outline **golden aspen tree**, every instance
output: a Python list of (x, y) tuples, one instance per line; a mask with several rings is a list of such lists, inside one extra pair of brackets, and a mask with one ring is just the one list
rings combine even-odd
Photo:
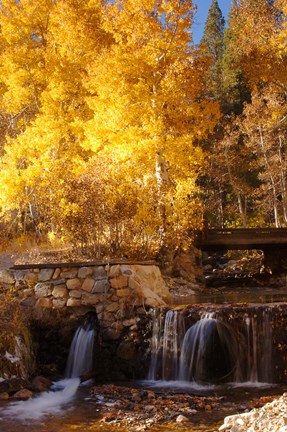
[(278, 72), (275, 70), (276, 77), (279, 71), (280, 75), (280, 82), (282, 87), (283, 85), (286, 92), (287, 84), (286, 70), (287, 66), (287, 46), (286, 42), (287, 36), (287, 5), (285, 0), (276, 0), (274, 3), (277, 9), (278, 13), (278, 20), (280, 24), (274, 33), (271, 39), (271, 45), (272, 49), (275, 53), (277, 58), (277, 63), (281, 64)]
[(229, 25), (233, 35), (232, 43), (235, 58), (242, 69), (245, 75), (253, 87), (260, 83), (276, 82), (281, 86), (282, 79), (285, 80), (286, 61), (279, 57), (277, 53), (277, 49), (272, 42), (277, 35), (281, 34), (283, 21), (282, 20), (281, 7), (284, 2), (276, 2), (269, 0), (242, 0), (239, 2), (235, 2), (230, 16)]
[[(201, 170), (203, 158), (200, 148), (195, 145), (196, 139), (204, 137), (208, 131), (213, 128), (218, 117), (218, 105), (213, 103), (202, 101), (204, 67), (204, 63), (192, 46), (192, 36), (190, 31), (194, 13), (192, 1), (147, 1), (125, 0), (108, 5), (104, 25), (105, 31), (112, 36), (113, 42), (109, 48), (96, 57), (90, 68), (86, 85), (89, 92), (88, 102), (94, 117), (86, 124), (84, 145), (98, 154), (105, 152), (112, 152), (119, 163), (132, 159), (134, 163), (134, 176), (139, 174), (144, 178), (151, 178), (148, 182), (154, 184), (153, 190), (158, 190), (153, 202), (157, 209), (158, 228), (161, 232), (163, 242), (176, 239), (177, 225), (179, 237), (183, 235), (183, 227), (198, 225), (201, 215), (199, 202), (196, 198), (197, 189), (196, 180)], [(136, 174), (139, 159), (144, 161), (143, 172)], [(143, 214), (142, 219), (148, 216)]]
[(239, 133), (243, 136), (245, 148), (253, 157), (254, 162), (257, 166), (260, 183), (260, 187), (253, 191), (253, 195), (257, 202), (257, 207), (265, 217), (265, 223), (273, 222), (277, 228), (287, 224), (287, 130), (285, 121), (287, 113), (285, 96), (280, 92), (278, 87), (274, 84), (270, 84), (258, 92), (254, 93), (252, 99), (252, 103), (246, 105), (241, 118), (237, 121)]
[(7, 135), (1, 161), (0, 206), (3, 214), (15, 209), (21, 214), (29, 209), (35, 215), (37, 209), (45, 230), (51, 224), (75, 233), (77, 222), (85, 223), (86, 231), (93, 222), (92, 213), (83, 207), (89, 206), (89, 196), (99, 203), (99, 208), (93, 205), (93, 212), (98, 211), (95, 224), (99, 232), (102, 228), (104, 238), (110, 226), (111, 235), (120, 241), (131, 232), (141, 232), (152, 238), (161, 234), (161, 244), (178, 244), (189, 227), (199, 226), (201, 219), (201, 205), (196, 181), (202, 169), (204, 156), (196, 142), (207, 135), (217, 122), (219, 115), (218, 105), (204, 100), (203, 94), (206, 65), (201, 53), (193, 48), (191, 29), (194, 11), (192, 0), (145, 1), (129, 0), (110, 2), (92, 0), (86, 3), (75, 0), (42, 0), (38, 2), (5, 0), (1, 3), (0, 26), (1, 55), (0, 95), (3, 115), (13, 116), (17, 121), (14, 133)]
[(1, 211), (16, 209), (21, 214), (34, 206), (43, 207), (42, 213), (48, 222), (50, 214), (56, 215), (60, 208), (64, 214), (69, 211), (69, 204), (63, 198), (63, 189), (76, 174), (87, 158), (87, 152), (80, 145), (82, 131), (79, 127), (78, 119), (86, 120), (89, 116), (89, 109), (85, 103), (82, 81), (89, 58), (94, 55), (98, 45), (100, 26), (98, 25), (100, 5), (96, 2), (88, 6), (72, 1), (58, 1), (42, 0), (36, 3), (26, 0), (22, 2), (3, 1), (1, 5), (1, 37), (2, 51), (0, 56), (1, 68), (1, 103), (3, 115), (13, 119), (15, 125), (10, 137), (6, 137), (5, 153), (2, 159), (1, 174)]
[(226, 66), (231, 65), (231, 74), (226, 74), (226, 84), (230, 83), (239, 96), (245, 96), (245, 104), (242, 99), (235, 117), (227, 117), (223, 138), (217, 147), (227, 159), (214, 157), (215, 162), (222, 161), (222, 168), (227, 172), (221, 178), (228, 179), (225, 192), (230, 204), (225, 209), (225, 214), (230, 217), (232, 223), (238, 223), (236, 217), (231, 217), (230, 205), (235, 205), (237, 200), (239, 213), (241, 217), (241, 225), (249, 224), (254, 225), (274, 224), (280, 226), (286, 223), (286, 214), (285, 135), (286, 124), (285, 119), (284, 100), (286, 100), (286, 51), (284, 54), (284, 30), (286, 26), (286, 1), (259, 0), (234, 0), (231, 9), (226, 41), (225, 67), (224, 72), (229, 72)]

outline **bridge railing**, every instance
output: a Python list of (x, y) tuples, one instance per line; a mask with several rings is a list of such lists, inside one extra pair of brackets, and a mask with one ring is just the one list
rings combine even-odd
[(239, 237), (252, 236), (261, 237), (272, 236), (279, 237), (283, 235), (286, 236), (287, 234), (287, 228), (226, 228), (222, 229), (209, 229), (202, 231), (202, 237), (206, 238), (222, 236), (234, 236)]
[(220, 246), (240, 248), (244, 246), (248, 248), (253, 248), (257, 245), (283, 245), (283, 244), (287, 245), (287, 228), (270, 228), (241, 228), (207, 229), (200, 231), (194, 232), (194, 245), (202, 248), (213, 245), (220, 247)]

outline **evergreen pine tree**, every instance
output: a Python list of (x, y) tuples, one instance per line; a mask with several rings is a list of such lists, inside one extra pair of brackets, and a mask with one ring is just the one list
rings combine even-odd
[(222, 91), (223, 95), (221, 103), (221, 109), (225, 114), (229, 114), (233, 113), (237, 115), (242, 112), (244, 103), (250, 101), (250, 91), (249, 89), (241, 67), (237, 59), (237, 54), (233, 47), (234, 47), (234, 40), (236, 37), (232, 28), (232, 23), (237, 19), (238, 7), (238, 0), (232, 0), (229, 17), (228, 18), (228, 26), (224, 32), (224, 50), (222, 60)]
[[(210, 71), (206, 86), (206, 93), (210, 98), (219, 102), (221, 111), (223, 115), (213, 133), (206, 142), (202, 144), (209, 153), (209, 168), (208, 173), (202, 180), (201, 184), (206, 192), (205, 206), (207, 210), (206, 217), (210, 226), (225, 226), (229, 219), (236, 219), (240, 213), (240, 222), (244, 227), (246, 224), (246, 203), (244, 193), (248, 188), (248, 183), (241, 171), (236, 168), (242, 166), (243, 157), (241, 153), (241, 147), (234, 137), (232, 128), (230, 123), (233, 118), (232, 113), (238, 114), (242, 112), (243, 104), (247, 97), (243, 76), (234, 56), (235, 52), (231, 49), (234, 35), (230, 29), (225, 27), (225, 22), (218, 4), (217, 0), (212, 0), (205, 26), (204, 34), (201, 40), (201, 44), (204, 54), (210, 58)], [(232, 0), (232, 19), (236, 14), (239, 0)], [(230, 163), (236, 161), (233, 168)]]
[(224, 35), (225, 21), (217, 0), (212, 0), (212, 3), (210, 7), (205, 25), (204, 32), (200, 44), (204, 52), (211, 60), (210, 71), (209, 77), (206, 84), (206, 91), (210, 98), (221, 101), (222, 92), (222, 61), (224, 50)]

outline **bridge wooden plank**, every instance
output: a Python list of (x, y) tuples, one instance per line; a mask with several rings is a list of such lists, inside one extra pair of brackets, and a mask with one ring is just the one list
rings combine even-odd
[(237, 229), (210, 229), (200, 232), (195, 233), (195, 245), (203, 250), (222, 249), (259, 249), (273, 247), (287, 247), (287, 228), (253, 228), (249, 229), (243, 228)]

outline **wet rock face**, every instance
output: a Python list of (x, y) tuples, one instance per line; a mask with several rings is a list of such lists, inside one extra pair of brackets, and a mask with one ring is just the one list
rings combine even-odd
[(150, 317), (145, 313), (143, 314), (141, 308), (135, 308), (133, 317), (122, 321), (122, 327), (118, 334), (118, 338), (111, 339), (108, 332), (106, 330), (102, 332), (102, 339), (100, 342), (99, 349), (96, 348), (95, 357), (95, 368), (97, 381), (102, 382), (106, 382), (121, 381), (133, 379), (144, 379), (147, 375), (149, 364), (148, 350), (149, 346), (149, 337)]
[(81, 315), (78, 316), (66, 313), (64, 309), (59, 310), (49, 309), (44, 309), (40, 315), (33, 315), (31, 312), (31, 319), (30, 330), (35, 349), (36, 362), (37, 366), (36, 370), (36, 374), (41, 375), (55, 379), (64, 374), (70, 346), (73, 336), (86, 311), (81, 310)]
[(8, 399), (10, 395), (14, 394), (18, 391), (28, 386), (28, 381), (21, 378), (12, 378), (0, 382), (0, 394), (8, 394)]
[(37, 377), (34, 377), (31, 383), (31, 389), (37, 392), (44, 392), (49, 390), (52, 384), (51, 380), (48, 379), (48, 378), (40, 376), (35, 376)]
[(22, 389), (18, 391), (13, 395), (13, 399), (24, 400), (30, 399), (33, 395), (32, 391), (31, 391), (27, 389)]
[(287, 308), (285, 304), (279, 304), (277, 308), (274, 308), (274, 312), (272, 316), (272, 329), (273, 347), (272, 356), (274, 376), (274, 382), (279, 383), (287, 383), (287, 334), (286, 330), (287, 322)]
[[(125, 315), (114, 322), (111, 320), (110, 326), (105, 324), (99, 319), (96, 330), (94, 352), (94, 363), (93, 370), (96, 380), (103, 382), (115, 380), (126, 380), (136, 378), (145, 378), (148, 370), (148, 358), (146, 354), (149, 346), (148, 331), (150, 319), (142, 307), (135, 307), (125, 311)], [(83, 325), (86, 315), (97, 310), (94, 307), (82, 307), (76, 308), (65, 308), (60, 311), (51, 309), (44, 311), (40, 318), (34, 316), (31, 327), (32, 337), (36, 348), (37, 374), (46, 376), (55, 379), (64, 375), (71, 342), (79, 326)]]
[(29, 330), (27, 324), (21, 321), (17, 314), (18, 312), (12, 310), (14, 305), (9, 308), (8, 305), (5, 311), (1, 310), (0, 317), (0, 381), (10, 379), (16, 377), (26, 380), (33, 371), (34, 367), (34, 354)]
[(183, 278), (187, 282), (192, 284), (198, 287), (203, 288), (205, 284), (204, 279), (202, 265), (202, 251), (193, 246), (191, 246), (188, 252), (182, 250), (178, 250), (174, 252), (166, 251), (167, 255), (164, 252), (164, 256), (160, 256), (161, 268), (163, 275), (167, 278)]

